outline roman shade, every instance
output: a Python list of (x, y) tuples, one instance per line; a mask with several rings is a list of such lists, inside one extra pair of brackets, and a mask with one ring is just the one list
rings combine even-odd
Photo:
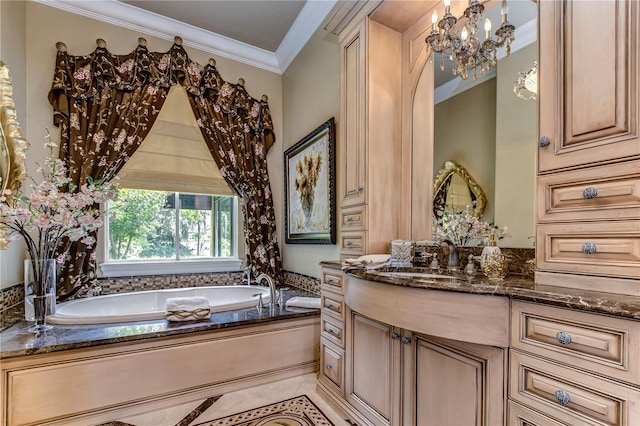
[(170, 88), (169, 93), (156, 121), (141, 145), (131, 157), (118, 174), (121, 186), (127, 188), (221, 195), (235, 195), (223, 177), (203, 138), (191, 108), (185, 89), (177, 84)]

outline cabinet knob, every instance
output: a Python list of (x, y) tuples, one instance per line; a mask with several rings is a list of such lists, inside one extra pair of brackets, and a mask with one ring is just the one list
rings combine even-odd
[(347, 224), (348, 223), (353, 221), (353, 217), (352, 216), (348, 216), (346, 219)]
[(556, 338), (559, 343), (563, 345), (568, 345), (572, 342), (572, 338), (570, 334), (563, 331), (561, 331), (556, 334)]
[(543, 148), (549, 146), (551, 142), (550, 138), (547, 136), (542, 136), (541, 138), (540, 136), (538, 143), (539, 147)]
[(596, 197), (597, 197), (598, 193), (597, 189), (594, 187), (588, 187), (584, 189), (583, 194), (583, 198), (588, 199), (592, 199)]
[(330, 370), (334, 367), (330, 364), (327, 364), (326, 367), (327, 370)]
[(399, 334), (395, 332), (392, 332), (391, 335), (391, 339), (393, 340), (397, 340), (399, 338)]
[(403, 336), (401, 341), (402, 341), (403, 344), (407, 344), (411, 343), (411, 338), (407, 337), (408, 336)]
[(354, 243), (350, 240), (348, 240), (345, 242), (345, 246), (348, 247), (352, 246), (353, 244)]
[(597, 252), (597, 248), (596, 244), (589, 242), (585, 242), (582, 247), (582, 252), (585, 254), (589, 254), (587, 255), (593, 254)]
[(556, 390), (555, 393), (556, 400), (562, 405), (566, 405), (570, 403), (570, 397), (569, 393), (563, 390)]
[(364, 188), (363, 186), (359, 186), (358, 189), (359, 192), (362, 192)]

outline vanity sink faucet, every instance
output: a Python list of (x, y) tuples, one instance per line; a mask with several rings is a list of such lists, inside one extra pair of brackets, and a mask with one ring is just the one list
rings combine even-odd
[(442, 243), (447, 245), (449, 250), (449, 255), (447, 269), (450, 271), (457, 271), (459, 267), (458, 253), (458, 249), (452, 241), (448, 239), (443, 239)]
[(274, 281), (267, 274), (261, 273), (263, 274), (258, 275), (255, 281), (256, 283), (260, 285), (263, 280), (266, 280), (268, 284), (270, 291), (270, 300), (271, 306), (275, 306), (277, 303), (277, 293)]

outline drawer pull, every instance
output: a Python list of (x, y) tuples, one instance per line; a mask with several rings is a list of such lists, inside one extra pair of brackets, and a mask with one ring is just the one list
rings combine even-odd
[(584, 243), (582, 247), (582, 252), (585, 254), (589, 254), (587, 255), (593, 254), (597, 252), (597, 248), (596, 244), (589, 242), (585, 243)]
[(395, 332), (392, 332), (391, 335), (391, 339), (393, 340), (397, 340), (399, 338), (399, 334)]
[(351, 247), (353, 244), (354, 243), (350, 240), (348, 240), (345, 242), (345, 246), (347, 247)]
[(572, 342), (572, 338), (570, 334), (563, 331), (561, 331), (556, 334), (556, 338), (559, 343), (563, 345), (568, 345)]
[(327, 364), (326, 367), (327, 370), (330, 370), (334, 367), (330, 364)]
[(336, 331), (331, 328), (326, 328), (325, 331), (326, 331), (330, 334), (334, 336), (339, 338), (340, 337), (340, 333)]
[(543, 148), (549, 146), (551, 142), (550, 138), (547, 136), (541, 136), (538, 142), (539, 147)]
[(563, 390), (556, 390), (555, 393), (556, 400), (562, 405), (566, 405), (570, 403), (570, 397), (569, 393)]
[(353, 221), (354, 220), (352, 216), (348, 216), (346, 219), (346, 222), (349, 223)]
[(583, 193), (583, 197), (586, 199), (592, 199), (596, 197), (597, 197), (598, 193), (597, 189), (594, 187), (588, 187), (584, 189)]
[(403, 344), (407, 344), (411, 343), (411, 338), (407, 337), (408, 336), (403, 336), (401, 341), (402, 341)]
[(339, 305), (337, 306), (334, 305), (330, 302), (325, 304), (326, 308), (327, 308), (337, 313), (341, 313), (341, 309)]

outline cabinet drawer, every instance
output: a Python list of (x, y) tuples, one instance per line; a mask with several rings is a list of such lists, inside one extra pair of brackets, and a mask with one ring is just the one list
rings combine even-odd
[(332, 317), (327, 315), (321, 315), (321, 336), (327, 340), (335, 344), (341, 348), (344, 348), (344, 322), (338, 321)]
[(336, 270), (326, 270), (322, 269), (322, 278), (321, 285), (323, 290), (327, 290), (340, 293), (341, 295), (343, 292), (343, 277), (342, 273)]
[(342, 393), (344, 380), (343, 368), (344, 364), (344, 351), (335, 347), (323, 339), (321, 339), (320, 368), (320, 380), (339, 389), (339, 392)]
[(575, 423), (575, 418), (584, 419), (583, 423), (590, 423), (610, 425), (633, 425), (640, 424), (640, 390), (629, 387), (558, 364), (511, 350), (509, 397), (567, 423)]
[(326, 314), (335, 318), (341, 321), (344, 321), (344, 301), (343, 297), (337, 294), (326, 293), (322, 293), (321, 300), (322, 314)]
[(340, 238), (341, 244), (341, 253), (348, 255), (365, 255), (366, 239), (366, 235), (364, 231), (360, 232), (346, 232), (342, 233)]
[(512, 308), (511, 346), (581, 368), (634, 384), (640, 384), (640, 366), (637, 361), (640, 357), (640, 343), (635, 336), (640, 336), (640, 322), (542, 305), (513, 301)]
[(640, 215), (640, 161), (631, 161), (617, 164), (543, 176), (538, 177), (538, 222), (560, 221), (637, 219)]
[[(507, 424), (511, 426), (563, 426), (567, 423), (561, 423), (534, 411), (528, 408), (512, 401), (508, 401), (508, 420)], [(581, 421), (574, 423), (576, 426), (585, 423)]]
[(640, 221), (628, 221), (626, 222), (604, 222), (537, 225), (537, 231), (536, 256), (538, 269), (548, 271), (603, 275), (601, 276), (640, 278)]
[(366, 205), (359, 206), (340, 210), (340, 215), (341, 227), (342, 231), (357, 231), (366, 229)]

